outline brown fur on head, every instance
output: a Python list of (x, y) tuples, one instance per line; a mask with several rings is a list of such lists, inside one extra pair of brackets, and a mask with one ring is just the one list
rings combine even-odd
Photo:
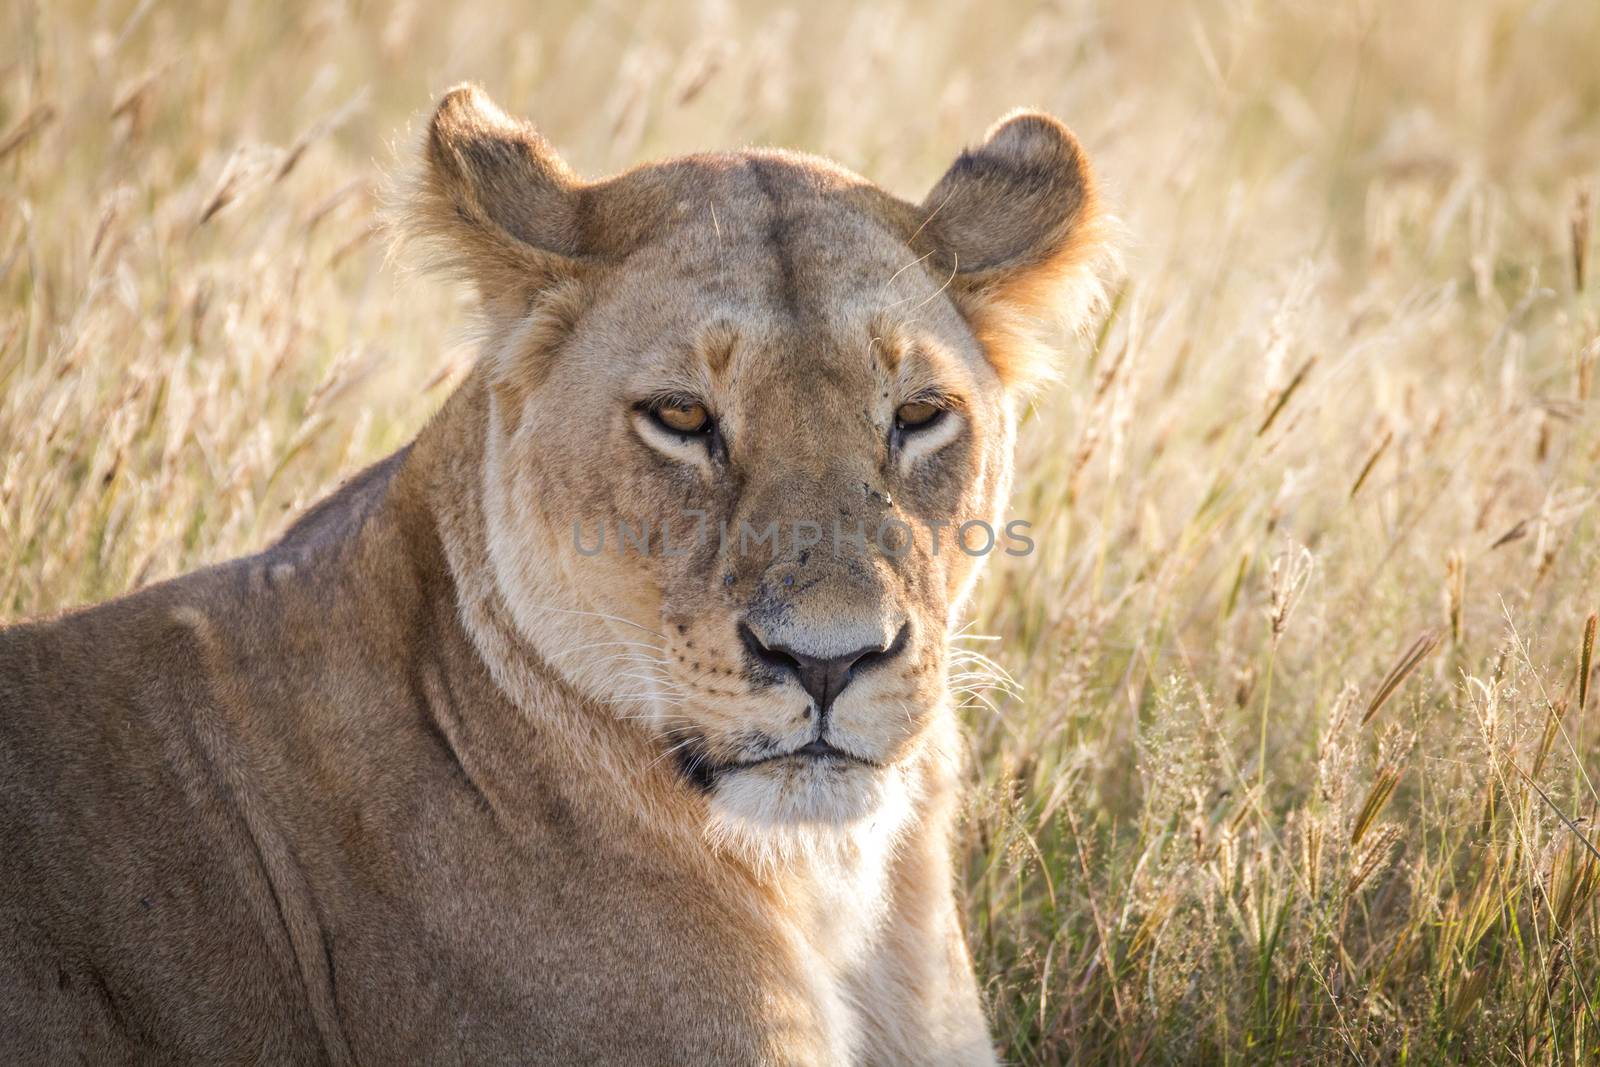
[(677, 158), (590, 183), (577, 178), (531, 126), (506, 115), (470, 85), (449, 92), (431, 119), (410, 228), (432, 240), (481, 293), (491, 337), (477, 370), (491, 397), (482, 501), (494, 581), (522, 639), (574, 685), (654, 729), (702, 789), (722, 827), (750, 835), (778, 825), (850, 823), (913, 797), (916, 765), (947, 716), (946, 633), (982, 562), (955, 542), (959, 524), (979, 519), (995, 527), (1010, 488), (1015, 417), (1022, 395), (1047, 370), (1018, 340), (1017, 324), (1081, 293), (1101, 240), (1095, 187), (1079, 145), (1062, 124), (1042, 113), (1015, 113), (959, 158), (920, 205), (903, 202), (830, 162), (794, 153), (758, 150)]

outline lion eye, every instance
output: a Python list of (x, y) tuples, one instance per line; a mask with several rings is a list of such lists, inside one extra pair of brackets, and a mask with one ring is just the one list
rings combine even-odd
[(696, 403), (663, 402), (649, 409), (651, 416), (664, 427), (678, 434), (700, 434), (711, 427), (711, 419), (706, 406)]
[(913, 430), (930, 426), (944, 413), (942, 409), (929, 401), (914, 401), (901, 405), (895, 412), (896, 427), (901, 430)]

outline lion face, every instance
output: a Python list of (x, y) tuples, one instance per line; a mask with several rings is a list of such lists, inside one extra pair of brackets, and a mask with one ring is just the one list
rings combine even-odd
[(1015, 546), (1003, 520), (1018, 403), (1038, 371), (1011, 323), (1082, 270), (1093, 216), (1092, 189), (1074, 141), (1053, 119), (1022, 115), (997, 128), (981, 149), (964, 154), (922, 206), (906, 205), (823, 160), (762, 151), (678, 159), (589, 185), (571, 176), (534, 132), (467, 88), (446, 97), (430, 133), (421, 220), (450, 241), (484, 293), (493, 335), (481, 366), (492, 398), (483, 502), (495, 578), (521, 633), (555, 671), (651, 731), (720, 818), (750, 827), (855, 821), (875, 814), (909, 787), (908, 769), (948, 711), (947, 632), (986, 555)]
[[(965, 323), (905, 242), (806, 186), (813, 169), (771, 157), (699, 162), (686, 169), (683, 196), (698, 185), (721, 234), (692, 225), (670, 232), (593, 282), (589, 301), (514, 421), (501, 414), (504, 488), (539, 528), (507, 527), (503, 541), (549, 545), (590, 610), (628, 620), (611, 650), (622, 694), (634, 695), (690, 777), (720, 800), (758, 806), (773, 818), (835, 818), (865, 813), (885, 770), (905, 760), (944, 699), (946, 625), (981, 561), (955, 543), (962, 523), (993, 523), (1009, 477), (1013, 416), (1008, 396)], [(982, 550), (983, 530), (973, 527), (967, 543)]]

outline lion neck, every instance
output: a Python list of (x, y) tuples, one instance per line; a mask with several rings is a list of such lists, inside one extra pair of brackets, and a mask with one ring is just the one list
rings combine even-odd
[(655, 830), (682, 835), (693, 822), (692, 797), (682, 798), (667, 766), (654, 766), (656, 754), (644, 731), (608, 712), (558, 670), (520, 632), (513, 612), (495, 579), (480, 488), (484, 483), (487, 398), (476, 374), (469, 377), (414, 441), (396, 485), (394, 505), (420, 515), (432, 528), (448, 580), (439, 595), (454, 599), (448, 609), (459, 622), (465, 644), (521, 723), (533, 725), (545, 745), (571, 749), (563, 755), (591, 771), (570, 777), (561, 787), (577, 792), (603, 790), (612, 795), (594, 798), (617, 810), (648, 810), (663, 814)]

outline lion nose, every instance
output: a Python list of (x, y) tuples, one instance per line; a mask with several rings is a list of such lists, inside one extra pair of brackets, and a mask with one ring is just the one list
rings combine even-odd
[(887, 661), (902, 652), (907, 642), (909, 624), (903, 624), (895, 638), (887, 644), (862, 647), (840, 655), (826, 656), (813, 655), (781, 643), (766, 644), (747, 624), (739, 623), (739, 635), (745, 646), (756, 659), (779, 671), (792, 674), (815, 702), (819, 716), (825, 724), (830, 706), (859, 672)]

